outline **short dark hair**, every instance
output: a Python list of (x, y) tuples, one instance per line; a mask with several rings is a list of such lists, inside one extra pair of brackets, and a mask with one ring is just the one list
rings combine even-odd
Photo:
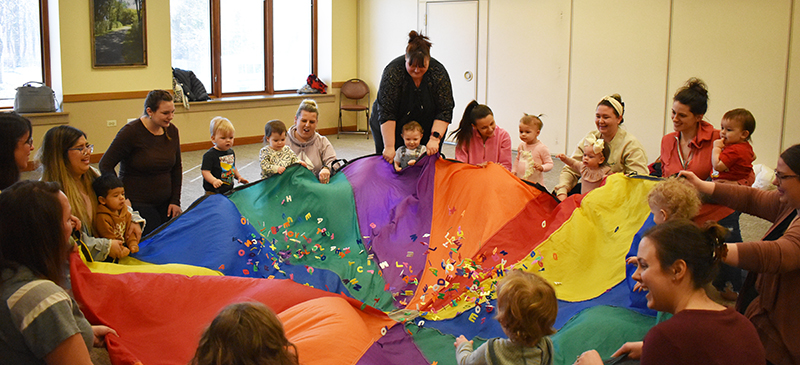
[(687, 81), (685, 85), (677, 90), (672, 101), (677, 101), (689, 107), (692, 114), (699, 115), (704, 115), (707, 110), (709, 97), (706, 84), (700, 79), (692, 77)]
[(59, 184), (54, 182), (34, 181), (20, 181), (0, 193), (0, 269), (9, 268), (15, 270), (20, 266), (26, 267), (37, 276), (50, 280), (58, 284), (63, 284), (65, 277), (64, 265), (69, 251), (69, 243), (62, 230), (64, 219), (63, 208), (58, 196), (60, 193)]
[(796, 174), (800, 174), (800, 144), (796, 144), (786, 149), (783, 153), (781, 153), (780, 157), (789, 168)]
[(270, 136), (274, 133), (282, 134), (288, 132), (285, 123), (280, 120), (275, 119), (271, 120), (265, 124), (265, 131), (264, 142), (267, 143)]
[(0, 113), (0, 190), (4, 189), (19, 180), (20, 172), (15, 160), (14, 155), (19, 139), (23, 137), (27, 131), (29, 138), (32, 138), (32, 126), (30, 121), (26, 118), (18, 114), (12, 112), (10, 113)]
[(742, 129), (749, 132), (746, 141), (750, 141), (753, 134), (756, 126), (756, 122), (754, 117), (751, 112), (746, 109), (742, 108), (737, 108), (731, 110), (727, 112), (723, 115), (723, 119), (736, 122), (741, 124)]
[(709, 221), (701, 228), (688, 219), (671, 219), (646, 231), (643, 238), (649, 238), (653, 242), (662, 270), (667, 270), (676, 260), (682, 260), (686, 263), (695, 289), (700, 288), (711, 282), (718, 272), (719, 264), (725, 254), (726, 247), (723, 241), (728, 231), (717, 223)]
[(100, 176), (93, 181), (92, 187), (98, 199), (101, 197), (105, 198), (110, 190), (117, 188), (124, 187), (122, 180), (118, 178), (115, 174), (107, 173)]

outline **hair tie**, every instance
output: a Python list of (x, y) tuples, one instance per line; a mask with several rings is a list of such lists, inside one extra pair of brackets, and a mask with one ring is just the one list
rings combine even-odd
[(595, 154), (602, 153), (602, 152), (604, 148), (604, 139), (600, 139), (596, 138), (593, 134), (588, 136), (587, 136), (584, 142), (584, 147), (586, 146), (590, 146)]
[(624, 111), (622, 104), (615, 98), (609, 95), (607, 95), (600, 101), (608, 101), (613, 107), (616, 111), (617, 113), (620, 117), (623, 115)]

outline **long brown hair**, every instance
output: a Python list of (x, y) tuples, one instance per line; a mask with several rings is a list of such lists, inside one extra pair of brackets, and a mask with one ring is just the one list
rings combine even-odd
[(286, 338), (282, 324), (273, 311), (263, 304), (255, 302), (243, 302), (229, 305), (223, 309), (212, 322), (201, 337), (196, 353), (190, 364), (195, 365), (295, 365), (299, 363), (296, 346)]
[(69, 126), (63, 125), (52, 128), (46, 132), (40, 149), (36, 157), (42, 164), (42, 181), (51, 181), (59, 183), (68, 199), (72, 208), (73, 214), (79, 218), (88, 232), (92, 232), (92, 223), (94, 217), (90, 215), (82, 195), (87, 194), (93, 211), (96, 207), (97, 199), (92, 187), (93, 180), (100, 175), (92, 167), (77, 180), (73, 178), (70, 170), (68, 154), (71, 147), (82, 137), (86, 138), (86, 134), (79, 129)]
[(64, 219), (63, 208), (58, 196), (60, 192), (58, 184), (53, 182), (33, 181), (20, 181), (0, 193), (0, 269), (10, 268), (15, 269), (20, 266), (26, 267), (37, 276), (50, 280), (58, 284), (63, 284), (65, 277), (64, 265), (69, 251), (68, 241), (62, 230)]
[(27, 131), (29, 138), (32, 138), (32, 126), (30, 121), (26, 118), (15, 113), (0, 113), (0, 189), (4, 189), (19, 180), (20, 172), (15, 160), (14, 155), (18, 143)]

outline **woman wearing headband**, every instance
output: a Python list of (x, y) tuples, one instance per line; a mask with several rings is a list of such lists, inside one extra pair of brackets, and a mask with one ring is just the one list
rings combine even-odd
[[(610, 168), (609, 174), (620, 172), (628, 174), (632, 172), (642, 175), (648, 175), (646, 154), (640, 142), (632, 135), (619, 127), (624, 121), (624, 104), (620, 95), (615, 94), (605, 97), (597, 104), (595, 119), (597, 130), (589, 133), (579, 144), (571, 157), (576, 160), (582, 160), (584, 153), (584, 141), (588, 139), (603, 139), (610, 149), (607, 163)], [(559, 183), (555, 188), (555, 192), (558, 198), (563, 201), (567, 196), (568, 192), (576, 186), (581, 174), (571, 167), (565, 166), (560, 174)]]

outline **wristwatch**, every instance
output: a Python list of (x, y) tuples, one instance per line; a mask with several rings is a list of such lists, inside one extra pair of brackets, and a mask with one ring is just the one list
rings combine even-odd
[(433, 137), (439, 139), (441, 139), (441, 134), (437, 131), (433, 131), (431, 135)]

